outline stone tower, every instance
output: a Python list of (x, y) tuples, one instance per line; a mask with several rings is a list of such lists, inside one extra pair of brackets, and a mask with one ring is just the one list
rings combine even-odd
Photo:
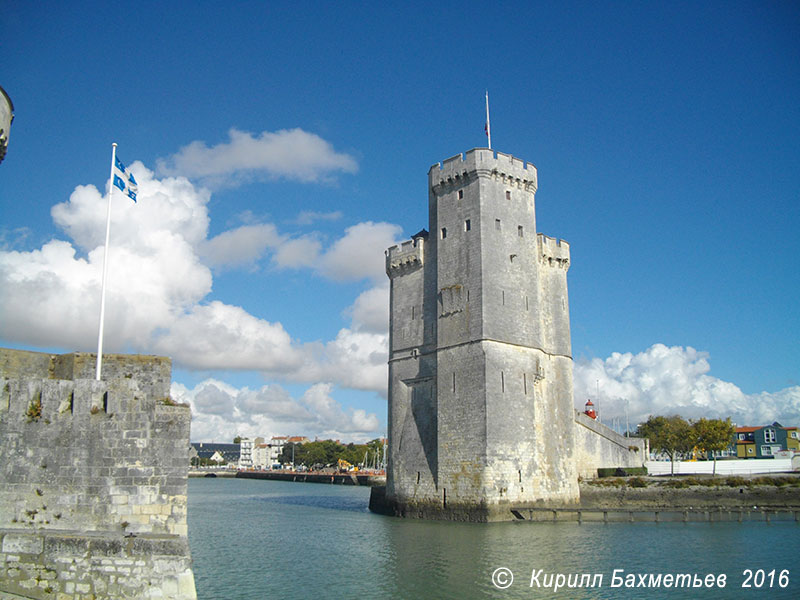
[(537, 175), (535, 167), (511, 156), (477, 148), (435, 165), (429, 170), (429, 229), (386, 251), (386, 269), (391, 282), (389, 382), (389, 463), (385, 501), (397, 515), (468, 520), (508, 519), (509, 508), (544, 503), (549, 505), (575, 503), (579, 496), (574, 455), (574, 415), (572, 403), (572, 365), (566, 275), (569, 265), (569, 244), (536, 233), (535, 202)]

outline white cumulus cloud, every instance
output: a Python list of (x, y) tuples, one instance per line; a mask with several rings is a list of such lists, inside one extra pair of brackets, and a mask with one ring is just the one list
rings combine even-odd
[[(205, 192), (196, 192), (185, 179), (169, 178), (159, 182), (138, 162), (132, 167), (139, 183), (139, 203), (135, 204), (119, 194), (114, 195), (111, 217), (112, 243), (110, 247), (106, 305), (106, 347), (110, 351), (126, 348), (146, 349), (153, 331), (168, 326), (176, 316), (209, 293), (212, 285), (211, 272), (197, 256), (194, 246), (205, 237), (208, 224)], [(74, 242), (53, 239), (40, 249), (27, 252), (0, 252), (0, 304), (3, 308), (1, 336), (18, 342), (90, 350), (96, 342), (104, 255), (105, 220), (107, 201), (93, 186), (78, 186), (67, 202), (55, 205), (51, 211), (55, 222)]]
[(375, 391), (386, 397), (388, 370), (388, 333), (374, 333), (360, 332), (344, 327), (338, 333), (336, 339), (326, 343), (314, 343), (305, 345), (304, 349), (308, 360), (299, 371), (289, 377), (298, 381), (313, 381), (334, 382), (340, 386), (353, 389)]
[(155, 334), (152, 347), (156, 352), (172, 357), (178, 364), (197, 369), (221, 369), (260, 370), (278, 374), (287, 371), (293, 372), (302, 365), (303, 354), (280, 323), (272, 323), (249, 314), (243, 308), (212, 300), (209, 304), (198, 304), (175, 318), (169, 327)]
[(294, 398), (280, 385), (266, 385), (254, 391), (246, 387), (238, 389), (216, 379), (208, 379), (190, 389), (179, 383), (172, 383), (171, 394), (175, 400), (190, 404), (192, 411), (192, 441), (230, 441), (237, 435), (269, 438), (275, 435), (305, 435), (309, 437), (336, 438), (360, 441), (372, 439), (381, 434), (381, 424), (376, 415), (363, 410), (344, 407), (332, 397), (333, 385), (324, 383), (311, 385), (299, 398)]
[(361, 293), (346, 312), (351, 317), (354, 330), (361, 332), (380, 334), (386, 335), (388, 331), (389, 313), (389, 284), (387, 280)]
[(595, 358), (588, 361), (577, 361), (574, 370), (575, 407), (582, 408), (587, 398), (598, 403), (602, 418), (608, 423), (611, 418), (625, 419), (626, 410), (632, 428), (652, 415), (665, 415), (678, 414), (686, 418), (696, 419), (701, 417), (724, 418), (729, 417), (740, 425), (762, 425), (778, 421), (787, 426), (800, 423), (800, 386), (793, 386), (775, 393), (746, 394), (734, 384), (709, 375), (710, 367), (708, 354), (689, 347), (655, 345), (637, 354), (616, 352), (606, 359)]
[(210, 266), (239, 266), (252, 263), (262, 257), (266, 250), (280, 246), (284, 239), (278, 232), (274, 224), (256, 224), (254, 225), (244, 225), (232, 230), (226, 231), (202, 243), (199, 248), (199, 253)]
[(160, 175), (180, 175), (199, 180), (211, 187), (233, 186), (252, 177), (283, 178), (306, 182), (323, 181), (340, 172), (354, 173), (359, 169), (356, 160), (348, 154), (337, 152), (330, 143), (317, 135), (297, 128), (272, 132), (265, 131), (258, 135), (240, 131), (234, 128), (229, 131), (229, 141), (210, 147), (201, 141), (195, 141), (180, 149), (176, 154), (158, 161), (157, 170)]
[(273, 255), (273, 264), (280, 268), (285, 268), (296, 269), (313, 267), (322, 249), (322, 244), (316, 235), (307, 235), (287, 240), (278, 247)]
[[(351, 308), (339, 312), (352, 320), (333, 340), (306, 342), (293, 338), (283, 325), (263, 314), (214, 299), (212, 267), (244, 267), (271, 253), (273, 266), (300, 269), (337, 281), (382, 280), (383, 249), (393, 244), (400, 228), (386, 223), (361, 223), (352, 226), (325, 248), (320, 234), (313, 232), (297, 237), (279, 231), (273, 223), (249, 223), (208, 238), (210, 193), (182, 177), (158, 178), (137, 161), (131, 167), (139, 183), (138, 204), (117, 193), (113, 198), (104, 346), (107, 351), (155, 353), (171, 356), (177, 368), (213, 370), (255, 370), (272, 379), (310, 384), (327, 383), (385, 394), (387, 345), (386, 305), (388, 291), (384, 280), (360, 295)], [(107, 197), (92, 186), (78, 186), (67, 201), (56, 204), (50, 213), (68, 240), (53, 240), (33, 251), (0, 251), (0, 338), (16, 343), (88, 351), (95, 349), (104, 248)]]
[(384, 249), (396, 244), (402, 233), (402, 229), (397, 225), (386, 223), (363, 222), (347, 228), (343, 237), (338, 240), (324, 253), (319, 262), (320, 274), (336, 281), (356, 281), (367, 278), (379, 283), (386, 278)]

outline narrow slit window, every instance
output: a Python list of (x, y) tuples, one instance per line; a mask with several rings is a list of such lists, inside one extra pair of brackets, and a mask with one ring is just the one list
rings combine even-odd
[(521, 226), (518, 226), (518, 235), (519, 237), (523, 237), (523, 226), (519, 225)]
[(495, 226), (496, 230), (500, 230), (501, 228), (501, 223), (500, 219), (495, 219)]
[(465, 231), (470, 231), (471, 229), (471, 222), (468, 218), (466, 221), (465, 219)]
[(505, 372), (501, 371), (501, 392), (505, 393), (504, 377), (504, 373)]
[(458, 198), (459, 200), (463, 199), (464, 194), (463, 190), (458, 190)]
[(507, 190), (505, 193), (506, 199), (509, 200), (511, 199), (511, 191)]
[(441, 238), (444, 239), (447, 237), (447, 230), (446, 228), (442, 228), (441, 231)]
[(455, 372), (453, 372), (452, 377), (452, 390), (454, 394), (456, 390), (456, 376)]

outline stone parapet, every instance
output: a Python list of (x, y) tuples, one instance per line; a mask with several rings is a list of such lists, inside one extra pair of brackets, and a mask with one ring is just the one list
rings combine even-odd
[(429, 171), (429, 188), (436, 190), (461, 185), (477, 177), (495, 177), (502, 180), (508, 186), (514, 186), (522, 188), (530, 192), (535, 192), (538, 186), (537, 171), (533, 164), (503, 153), (483, 148), (475, 148), (463, 154), (456, 155), (440, 163), (433, 164)]
[(411, 240), (405, 241), (401, 244), (392, 246), (385, 251), (386, 263), (386, 272), (389, 277), (393, 277), (397, 275), (406, 273), (422, 266), (424, 262), (424, 238), (420, 237)]
[[(52, 583), (44, 587), (59, 591), (58, 598), (148, 598), (152, 596), (113, 592), (107, 576), (130, 558), (129, 576), (137, 559), (141, 580), (158, 581), (162, 573), (147, 570), (166, 564), (175, 575), (165, 589), (184, 589), (191, 574), (187, 538), (187, 475), (189, 460), (190, 409), (169, 399), (170, 360), (162, 357), (126, 357), (122, 355), (104, 355), (104, 380), (82, 377), (94, 370), (93, 354), (55, 355), (2, 350), (0, 354), (0, 482), (0, 531), (6, 531), (2, 544), (7, 569), (5, 578), (0, 575), (0, 599), (4, 592), (19, 594), (27, 588), (31, 598), (51, 598), (38, 583), (29, 589), (31, 580), (49, 582), (47, 573), (57, 573), (59, 586), (63, 580), (75, 583), (68, 592)], [(169, 559), (118, 557), (121, 562), (99, 551), (97, 562), (83, 552), (71, 553), (80, 543), (113, 545), (127, 536), (137, 541), (128, 543), (158, 549), (142, 540), (156, 540), (170, 545)], [(67, 563), (82, 565), (81, 583), (61, 575)], [(194, 598), (193, 594), (165, 593), (159, 598)], [(64, 549), (62, 562), (57, 551), (48, 552), (48, 544)], [(130, 579), (131, 589), (136, 589), (135, 576)], [(68, 544), (63, 539), (78, 540)]]
[(568, 270), (570, 262), (570, 247), (567, 241), (549, 237), (541, 233), (537, 233), (537, 240), (540, 262), (544, 265), (560, 268)]

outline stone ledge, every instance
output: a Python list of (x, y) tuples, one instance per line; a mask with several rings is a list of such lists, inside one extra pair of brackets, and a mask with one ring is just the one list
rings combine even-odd
[(188, 539), (183, 536), (164, 534), (140, 534), (127, 536), (119, 533), (109, 532), (83, 532), (72, 530), (44, 530), (0, 529), (0, 547), (4, 553), (21, 554), (63, 554), (67, 553), (118, 556), (122, 554), (134, 556), (139, 555), (165, 555), (188, 556)]

